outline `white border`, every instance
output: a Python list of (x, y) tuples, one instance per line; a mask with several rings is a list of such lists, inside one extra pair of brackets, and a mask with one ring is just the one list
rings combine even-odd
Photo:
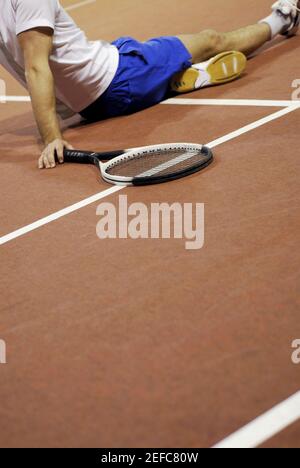
[[(213, 448), (253, 448), (262, 444), (292, 424), (300, 419), (300, 391), (245, 426), (214, 446)], [(174, 98), (160, 103), (164, 105), (215, 106), (244, 106), (267, 107), (283, 107), (284, 109), (234, 131), (209, 143), (208, 146), (212, 148), (229, 141), (290, 113), (300, 108), (300, 102), (277, 100), (216, 99), (200, 99)], [(3, 245), (22, 236), (78, 210), (120, 191), (125, 187), (114, 186), (104, 191), (103, 191), (30, 224), (0, 238), (0, 245)], [(11, 102), (30, 102), (30, 96), (0, 96), (0, 103)], [(96, 0), (84, 0), (64, 8), (69, 12), (76, 9), (96, 2)]]

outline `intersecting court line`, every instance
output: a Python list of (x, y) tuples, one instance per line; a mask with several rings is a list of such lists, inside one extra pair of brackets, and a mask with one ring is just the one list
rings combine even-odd
[[(286, 100), (265, 100), (243, 99), (195, 99), (175, 98), (171, 98), (160, 103), (164, 105), (201, 106), (199, 105), (208, 106), (238, 106), (269, 107), (285, 107), (294, 106), (300, 103), (300, 101)], [(30, 96), (8, 96), (0, 95), (0, 102), (4, 103), (7, 102), (30, 102)]]
[(208, 99), (176, 98), (172, 98), (160, 103), (167, 105), (181, 105), (185, 106), (187, 105), (196, 106), (200, 105), (207, 106), (243, 106), (266, 107), (286, 107), (295, 105), (300, 104), (300, 101), (290, 100), (266, 100), (244, 99)]
[[(33, 223), (1, 237), (0, 238), (0, 245), (3, 245), (24, 235), (65, 216), (93, 203), (123, 189), (124, 187), (113, 186), (114, 187), (98, 193), (73, 205), (72, 205), (52, 214)], [(300, 103), (298, 103), (280, 110), (241, 128), (215, 140), (206, 145), (212, 148), (227, 142), (240, 136), (288, 114), (300, 108)]]

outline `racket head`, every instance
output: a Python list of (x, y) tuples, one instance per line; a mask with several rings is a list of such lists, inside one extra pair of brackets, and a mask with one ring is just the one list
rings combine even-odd
[(103, 179), (107, 182), (112, 184), (128, 186), (140, 186), (164, 183), (182, 178), (200, 171), (213, 162), (213, 154), (210, 148), (199, 144), (183, 143), (168, 144), (149, 146), (128, 151), (106, 163), (99, 162), (100, 169)]

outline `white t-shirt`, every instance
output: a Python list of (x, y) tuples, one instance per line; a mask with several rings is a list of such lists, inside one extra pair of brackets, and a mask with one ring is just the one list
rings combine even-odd
[(58, 106), (58, 112), (65, 118), (86, 108), (105, 92), (111, 83), (117, 71), (119, 60), (119, 54), (117, 48), (105, 41), (88, 41), (85, 35), (61, 6), (58, 0), (1, 0), (0, 17), (0, 63), (26, 88), (23, 53), (19, 45), (17, 35), (25, 31), (38, 27), (49, 27), (54, 31), (53, 40), (53, 49), (49, 63), (54, 76)]

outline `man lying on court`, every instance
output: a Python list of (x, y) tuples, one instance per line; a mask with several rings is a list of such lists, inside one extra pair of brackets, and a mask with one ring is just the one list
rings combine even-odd
[(300, 20), (300, 0), (282, 0), (275, 3), (269, 16), (258, 23), (233, 32), (219, 33), (213, 30), (206, 30), (196, 34), (181, 35), (177, 37), (160, 37), (141, 43), (129, 37), (119, 39), (112, 44), (102, 41), (90, 42), (62, 7), (58, 0), (1, 0), (0, 23), (0, 62), (30, 93), (34, 115), (45, 147), (39, 159), (39, 168), (55, 168), (55, 153), (62, 164), (64, 147), (73, 149), (62, 137), (58, 115), (64, 119), (78, 113), (87, 120), (98, 120), (133, 113), (156, 104), (165, 99), (171, 90), (182, 92), (232, 80), (241, 75), (247, 60), (243, 54), (247, 56), (280, 33), (289, 37), (296, 34)]

